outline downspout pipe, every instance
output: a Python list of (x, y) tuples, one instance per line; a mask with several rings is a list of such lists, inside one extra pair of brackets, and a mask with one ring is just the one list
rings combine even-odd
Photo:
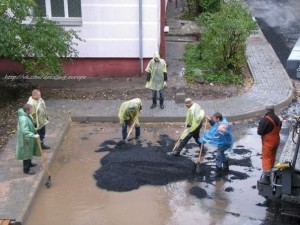
[(143, 3), (142, 5), (143, 0), (139, 0), (139, 51), (140, 67), (140, 76), (142, 76), (144, 68), (143, 55)]

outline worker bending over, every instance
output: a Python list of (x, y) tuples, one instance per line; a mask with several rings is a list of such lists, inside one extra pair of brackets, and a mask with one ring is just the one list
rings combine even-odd
[(282, 123), (278, 116), (276, 116), (274, 110), (274, 106), (272, 105), (267, 105), (266, 107), (266, 111), (267, 111), (265, 115), (259, 123), (258, 129), (257, 131), (258, 135), (261, 135), (262, 141), (262, 163), (263, 173), (259, 181), (257, 181), (263, 184), (270, 184), (270, 179), (271, 169), (273, 168), (275, 161), (278, 145), (279, 147), (280, 141), (280, 131)]
[(222, 175), (222, 171), (227, 172), (229, 171), (229, 162), (228, 157), (225, 153), (225, 151), (230, 150), (231, 150), (233, 143), (233, 138), (231, 128), (226, 118), (222, 116), (222, 114), (218, 112), (215, 112), (212, 117), (207, 117), (208, 120), (211, 126), (207, 131), (205, 131), (201, 138), (198, 140), (203, 144), (207, 143), (213, 145), (217, 147), (216, 164), (216, 172), (214, 176), (215, 177), (219, 177)]
[(142, 103), (140, 99), (136, 98), (122, 103), (120, 107), (118, 115), (120, 123), (122, 127), (122, 137), (123, 141), (125, 141), (127, 136), (127, 128), (128, 126), (132, 126), (135, 121), (135, 136), (139, 141), (140, 135), (140, 128), (139, 117), (138, 119), (141, 109), (142, 111)]
[(179, 156), (181, 151), (186, 145), (192, 137), (194, 138), (196, 142), (199, 146), (199, 148), (201, 144), (198, 139), (199, 139), (199, 133), (202, 126), (202, 122), (204, 117), (205, 112), (204, 111), (198, 104), (193, 102), (191, 98), (187, 98), (186, 100), (185, 98), (185, 104), (188, 109), (186, 116), (185, 126), (186, 126), (185, 130), (184, 131), (180, 137), (180, 142), (178, 146), (171, 154), (173, 156)]

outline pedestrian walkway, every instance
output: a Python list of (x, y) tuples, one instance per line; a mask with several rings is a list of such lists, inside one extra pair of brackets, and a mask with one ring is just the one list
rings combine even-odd
[[(200, 105), (204, 108), (207, 114), (211, 114), (216, 111), (220, 111), (231, 121), (235, 120), (246, 119), (263, 114), (265, 104), (270, 103), (275, 104), (278, 110), (288, 105), (293, 97), (293, 85), (271, 46), (260, 32), (250, 37), (247, 42), (247, 54), (249, 67), (254, 79), (254, 84), (251, 90), (243, 95), (225, 99), (212, 100), (206, 101), (199, 101)], [(25, 220), (37, 191), (40, 187), (44, 188), (43, 183), (46, 177), (42, 165), (41, 159), (38, 159), (37, 175), (31, 176), (27, 176), (22, 173), (22, 162), (15, 160), (15, 138), (11, 138), (5, 150), (0, 155), (1, 162), (0, 169), (0, 219), (11, 219), (21, 223)], [(103, 121), (117, 121), (117, 114), (121, 101), (117, 101), (59, 100), (47, 100), (47, 104), (50, 117), (50, 123), (47, 127), (47, 142), (52, 148), (46, 151), (47, 158), (52, 162), (60, 148), (62, 142), (70, 124), (71, 120), (84, 122)], [(177, 104), (173, 101), (166, 101), (164, 110), (157, 108), (150, 110), (150, 100), (143, 103), (143, 109), (141, 121), (148, 122), (172, 122), (183, 121), (186, 110), (183, 104)]]

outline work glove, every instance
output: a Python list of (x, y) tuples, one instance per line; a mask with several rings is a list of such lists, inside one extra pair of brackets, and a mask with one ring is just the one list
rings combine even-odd
[(168, 82), (164, 81), (163, 87), (167, 87), (167, 83)]
[(39, 134), (35, 134), (33, 137), (37, 139), (41, 136)]
[(146, 81), (149, 82), (151, 78), (151, 74), (149, 73), (147, 73)]
[(128, 125), (130, 128), (133, 124), (133, 121), (128, 121)]

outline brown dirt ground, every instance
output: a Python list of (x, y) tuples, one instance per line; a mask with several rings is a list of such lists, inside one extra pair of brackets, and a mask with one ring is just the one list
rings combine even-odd
[[(92, 78), (79, 81), (77, 80), (58, 81), (52, 80), (40, 80), (31, 82), (33, 88), (38, 87), (42, 92), (42, 96), (47, 103), (47, 99), (68, 99), (105, 100), (120, 99), (125, 100), (137, 97), (146, 100), (151, 98), (151, 94), (149, 90), (144, 88), (145, 84), (145, 77), (135, 77), (131, 78)], [(240, 86), (228, 85), (229, 86), (219, 85), (189, 83), (183, 88), (177, 88), (176, 85), (178, 78), (170, 78), (168, 82), (168, 86), (165, 90), (165, 95), (167, 100), (174, 99), (177, 91), (184, 91), (186, 95), (195, 99), (204, 100), (230, 97), (240, 95), (250, 89), (252, 85), (252, 77), (247, 70), (244, 85)], [(17, 121), (16, 112), (18, 108), (24, 105), (31, 94), (31, 90), (28, 90), (28, 93), (25, 92), (20, 98), (1, 108), (0, 109), (0, 153), (3, 151), (11, 136), (15, 134)]]

